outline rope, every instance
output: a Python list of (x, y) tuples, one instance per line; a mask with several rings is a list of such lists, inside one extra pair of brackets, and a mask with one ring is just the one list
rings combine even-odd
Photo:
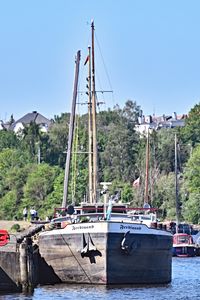
[(75, 259), (82, 270), (85, 275), (88, 279), (91, 284), (92, 284), (92, 281), (91, 280), (83, 268), (79, 261), (73, 253), (70, 246), (69, 245), (65, 240), (62, 234), (61, 235), (61, 236), (63, 240), (68, 247), (72, 255)]
[(99, 42), (97, 38), (97, 36), (95, 32), (95, 36), (99, 50), (102, 60), (105, 71), (108, 81), (109, 84), (112, 91), (112, 87), (111, 83), (107, 69), (105, 63), (102, 53)]
[[(113, 91), (112, 85), (111, 82), (108, 71), (107, 70), (107, 69), (103, 55), (101, 49), (100, 44), (97, 37), (96, 32), (95, 33), (95, 38), (97, 42), (97, 44), (99, 51), (102, 61), (105, 72), (109, 85), (110, 89)], [(117, 102), (115, 100), (114, 97), (114, 93), (112, 93), (112, 100), (113, 104)]]
[(76, 181), (77, 175), (76, 177), (77, 173), (77, 158), (78, 142), (79, 126), (79, 115), (78, 113), (77, 120), (77, 125), (75, 139), (75, 144), (74, 149), (75, 147), (74, 163), (74, 175), (73, 190), (73, 198), (74, 200), (76, 189)]

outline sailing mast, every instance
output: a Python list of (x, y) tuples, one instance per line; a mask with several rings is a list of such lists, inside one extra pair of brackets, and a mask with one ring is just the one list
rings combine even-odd
[(177, 155), (177, 136), (175, 132), (175, 194), (176, 210), (176, 233), (178, 233), (178, 226), (180, 221), (179, 214), (179, 207), (178, 190), (178, 172)]
[(93, 193), (92, 202), (95, 203), (97, 202), (97, 138), (96, 119), (96, 99), (95, 80), (95, 65), (94, 46), (94, 23), (93, 19), (91, 23), (92, 35), (92, 122), (93, 142)]
[(76, 63), (75, 72), (74, 86), (72, 104), (70, 118), (69, 130), (68, 143), (66, 158), (65, 170), (64, 183), (63, 195), (62, 208), (66, 208), (67, 204), (68, 192), (69, 172), (70, 170), (71, 152), (73, 140), (73, 136), (75, 119), (76, 101), (77, 97), (78, 81), (79, 74), (80, 54), (80, 49), (77, 53), (76, 58), (75, 65)]
[(87, 59), (88, 63), (88, 75), (87, 79), (88, 83), (87, 85), (88, 91), (88, 130), (88, 145), (89, 143), (88, 149), (89, 155), (88, 162), (89, 180), (89, 203), (93, 203), (93, 177), (92, 158), (92, 112), (91, 85), (91, 47), (88, 47), (88, 55)]
[(147, 204), (149, 204), (149, 130), (148, 128), (147, 134), (146, 155), (146, 169), (145, 182), (145, 186), (144, 201), (144, 205)]

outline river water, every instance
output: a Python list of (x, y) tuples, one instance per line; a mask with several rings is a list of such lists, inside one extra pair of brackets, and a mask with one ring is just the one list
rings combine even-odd
[(80, 300), (97, 300), (101, 299), (110, 300), (116, 300), (121, 299), (130, 300), (175, 300), (200, 299), (200, 257), (196, 257), (192, 258), (173, 258), (172, 269), (172, 281), (169, 285), (149, 286), (116, 286), (108, 288), (109, 287), (90, 285), (70, 285), (62, 284), (58, 285), (37, 287), (32, 295), (14, 294), (0, 295), (0, 300)]

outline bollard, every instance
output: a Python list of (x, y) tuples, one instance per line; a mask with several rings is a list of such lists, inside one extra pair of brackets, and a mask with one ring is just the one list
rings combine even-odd
[(29, 283), (28, 282), (28, 274), (27, 257), (27, 244), (26, 237), (23, 242), (20, 244), (19, 249), (20, 259), (19, 257), (20, 265), (20, 275), (21, 279), (22, 291), (27, 292), (28, 290)]

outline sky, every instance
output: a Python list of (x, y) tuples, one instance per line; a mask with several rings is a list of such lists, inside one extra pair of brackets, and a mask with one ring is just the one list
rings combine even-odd
[[(113, 90), (113, 93), (105, 93), (98, 96), (99, 101), (106, 102), (99, 108), (103, 110), (118, 104), (123, 107), (127, 100), (133, 100), (139, 105), (145, 114), (170, 115), (174, 112), (178, 114), (186, 114), (200, 100), (200, 1), (196, 0), (187, 1), (183, 0), (83, 0), (0, 0), (0, 119), (8, 121), (12, 113), (16, 120), (29, 112), (37, 111), (48, 118), (70, 111), (72, 98), (75, 62), (75, 56), (78, 50), (81, 50), (81, 61), (79, 83), (79, 91), (85, 91), (85, 71), (84, 62), (87, 55), (87, 47), (92, 44), (90, 40), (91, 34), (90, 22), (94, 18), (95, 30), (95, 49), (96, 83), (97, 90)], [(80, 102), (86, 101), (85, 94), (78, 93)]]

